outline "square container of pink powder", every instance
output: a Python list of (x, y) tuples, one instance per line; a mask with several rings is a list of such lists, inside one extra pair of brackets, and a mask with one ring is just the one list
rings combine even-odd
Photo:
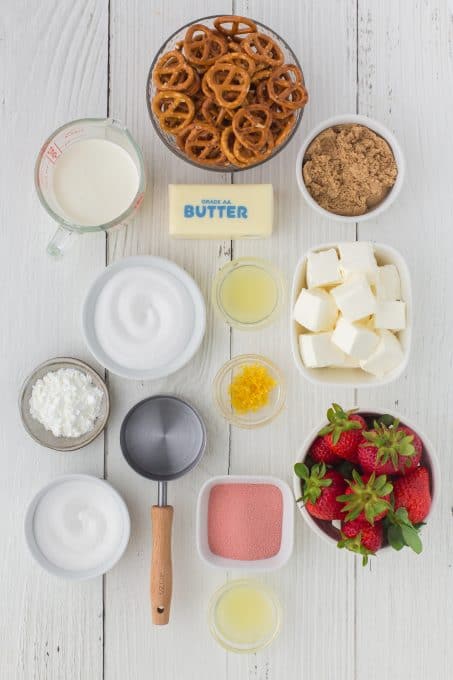
[(197, 505), (197, 548), (202, 559), (210, 565), (226, 569), (236, 568), (260, 571), (277, 569), (285, 564), (291, 555), (293, 547), (294, 515), (294, 498), (289, 486), (278, 478), (265, 476), (220, 476), (208, 480), (201, 489)]

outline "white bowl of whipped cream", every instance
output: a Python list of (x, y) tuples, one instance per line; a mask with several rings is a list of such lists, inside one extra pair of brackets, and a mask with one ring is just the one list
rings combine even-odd
[(168, 376), (183, 367), (193, 356), (200, 347), (206, 327), (206, 311), (203, 297), (195, 281), (181, 267), (166, 259), (153, 256), (140, 256), (127, 258), (107, 267), (91, 286), (84, 303), (82, 317), (83, 332), (88, 348), (101, 365), (118, 376), (138, 380), (156, 379)]
[(35, 560), (47, 571), (57, 576), (71, 580), (84, 580), (97, 577), (109, 571), (118, 561), (126, 549), (130, 534), (130, 519), (128, 510), (124, 501), (114, 488), (104, 480), (85, 474), (72, 474), (58, 477), (40, 490), (35, 496), (28, 507), (25, 518), (25, 536), (28, 547)]

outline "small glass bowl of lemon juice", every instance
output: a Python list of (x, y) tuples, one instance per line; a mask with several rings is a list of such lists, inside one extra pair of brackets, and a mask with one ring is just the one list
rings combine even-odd
[(215, 307), (221, 315), (232, 327), (244, 330), (253, 330), (269, 325), (277, 318), (283, 306), (285, 287), (283, 278), (279, 271), (270, 263), (264, 260), (244, 257), (229, 262), (221, 268), (214, 279), (212, 296)]
[(209, 624), (212, 635), (225, 649), (238, 653), (254, 653), (269, 645), (278, 635), (281, 624), (281, 606), (274, 592), (262, 583), (254, 580), (245, 579), (230, 581), (217, 591), (212, 597), (209, 608)]

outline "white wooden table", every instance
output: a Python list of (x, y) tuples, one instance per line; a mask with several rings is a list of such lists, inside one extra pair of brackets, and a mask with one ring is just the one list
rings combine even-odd
[[(452, 401), (453, 266), (452, 198), (453, 117), (453, 3), (446, 0), (234, 0), (233, 5), (217, 0), (75, 0), (3, 1), (0, 14), (0, 223), (1, 377), (0, 572), (0, 679), (5, 680), (213, 680), (448, 680), (453, 674), (453, 497), (452, 427), (449, 411)], [(79, 453), (60, 455), (39, 447), (22, 431), (16, 399), (21, 381), (36, 364), (54, 355), (73, 355), (91, 361), (80, 333), (80, 305), (89, 284), (107, 263), (135, 254), (156, 254), (172, 258), (195, 276), (207, 298), (214, 273), (229, 258), (252, 253), (272, 260), (290, 279), (298, 256), (315, 243), (354, 238), (377, 240), (394, 245), (404, 254), (412, 271), (415, 302), (415, 334), (409, 368), (399, 381), (379, 390), (316, 389), (297, 375), (290, 355), (287, 318), (258, 334), (231, 333), (208, 308), (208, 331), (201, 350), (190, 364), (170, 379), (138, 384), (107, 376), (114, 408), (106, 435)], [(205, 618), (210, 594), (232, 575), (203, 566), (196, 553), (194, 538), (195, 504), (199, 488), (209, 476), (228, 473), (274, 474), (289, 481), (297, 448), (333, 399), (349, 407), (355, 403), (395, 407), (421, 425), (436, 444), (441, 462), (443, 490), (439, 507), (424, 535), (425, 551), (419, 558), (411, 553), (382, 555), (364, 570), (356, 558), (327, 546), (297, 518), (294, 556), (285, 568), (263, 578), (280, 594), (285, 613), (281, 637), (268, 649), (252, 657), (227, 654), (211, 639)], [(191, 19), (234, 10), (271, 26), (291, 43), (303, 67), (311, 98), (295, 140), (273, 161), (234, 177), (234, 182), (273, 182), (277, 198), (277, 222), (273, 239), (256, 242), (173, 242), (167, 235), (167, 183), (172, 182), (231, 182), (231, 177), (197, 170), (171, 156), (153, 132), (145, 106), (145, 80), (152, 57), (167, 35)], [(61, 261), (51, 261), (44, 249), (53, 227), (39, 205), (33, 186), (33, 163), (40, 145), (51, 130), (73, 118), (110, 115), (125, 122), (144, 150), (148, 175), (146, 202), (128, 229), (106, 238), (102, 235), (77, 239)], [(377, 118), (394, 130), (407, 156), (407, 178), (400, 200), (382, 217), (357, 228), (321, 219), (304, 204), (295, 184), (294, 161), (301, 139), (313, 125), (336, 113), (357, 111)], [(151, 627), (148, 594), (150, 551), (150, 507), (156, 498), (156, 486), (131, 472), (121, 456), (118, 433), (124, 413), (139, 399), (162, 391), (182, 394), (198, 406), (207, 421), (209, 444), (205, 458), (195, 472), (170, 486), (169, 495), (176, 508), (174, 543), (175, 583), (171, 626)], [(60, 474), (83, 471), (108, 479), (126, 499), (132, 517), (132, 537), (124, 558), (104, 579), (72, 584), (51, 578), (33, 563), (24, 544), (22, 525), (26, 504), (40, 487)], [(289, 376), (288, 407), (273, 425), (254, 432), (229, 429), (212, 407), (211, 384), (216, 370), (230, 356), (246, 351), (262, 352), (275, 360)]]

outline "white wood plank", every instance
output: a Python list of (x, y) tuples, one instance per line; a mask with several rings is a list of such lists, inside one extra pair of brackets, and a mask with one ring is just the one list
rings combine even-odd
[[(216, 271), (230, 256), (229, 242), (171, 241), (168, 235), (167, 183), (204, 183), (229, 182), (229, 177), (196, 169), (172, 156), (156, 136), (147, 113), (145, 98), (145, 84), (151, 60), (167, 36), (189, 20), (226, 10), (220, 2), (211, 3), (201, 0), (186, 5), (163, 3), (149, 5), (140, 1), (113, 0), (111, 7), (111, 115), (125, 120), (143, 149), (148, 173), (147, 199), (127, 232), (109, 239), (109, 261), (133, 254), (152, 254), (170, 258), (187, 269), (200, 285), (207, 302), (208, 320), (207, 333), (201, 349), (187, 367), (167, 379), (152, 382), (132, 383), (109, 376), (114, 406), (108, 438), (107, 477), (125, 497), (131, 511), (132, 537), (128, 551), (119, 565), (106, 578), (105, 659), (105, 680), (141, 679), (144, 675), (174, 680), (190, 676), (210, 677), (226, 675), (223, 651), (211, 640), (206, 621), (207, 602), (210, 595), (223, 581), (223, 574), (203, 566), (197, 554), (195, 544), (195, 504), (201, 484), (212, 475), (227, 473), (229, 428), (214, 411), (211, 388), (214, 374), (229, 356), (229, 330), (215, 317), (209, 301), (211, 282)], [(152, 626), (149, 599), (149, 576), (151, 539), (150, 506), (157, 501), (157, 485), (136, 475), (123, 460), (119, 445), (119, 427), (128, 409), (143, 397), (163, 392), (181, 395), (200, 409), (208, 427), (208, 449), (199, 466), (186, 477), (169, 485), (169, 502), (175, 505), (174, 547), (174, 591), (170, 625), (161, 628)]]
[[(251, 243), (236, 241), (233, 248), (234, 257), (252, 254), (272, 261), (284, 274), (290, 287), (297, 260), (309, 248), (321, 242), (355, 239), (355, 228), (319, 218), (304, 202), (296, 185), (295, 160), (300, 144), (313, 126), (337, 112), (355, 110), (356, 95), (355, 2), (330, 3), (327, 12), (325, 3), (296, 3), (286, 10), (270, 0), (265, 2), (236, 2), (236, 12), (254, 17), (272, 28), (292, 46), (302, 66), (310, 96), (299, 131), (285, 150), (275, 159), (255, 170), (244, 172), (234, 178), (235, 182), (273, 182), (277, 200), (276, 231), (271, 240)], [(235, 657), (229, 661), (229, 677), (275, 678), (315, 677), (324, 680), (347, 680), (353, 675), (354, 611), (354, 560), (325, 544), (313, 534), (298, 514), (295, 524), (295, 548), (293, 558), (284, 569), (264, 577), (281, 597), (285, 617), (280, 638), (273, 646), (251, 658)], [(286, 409), (273, 424), (255, 431), (232, 429), (230, 473), (273, 474), (292, 483), (292, 468), (298, 449), (311, 429), (322, 419), (329, 404), (334, 400), (349, 407), (355, 402), (353, 390), (315, 388), (298, 374), (292, 359), (289, 342), (289, 308), (278, 323), (268, 329), (255, 333), (233, 332), (232, 355), (254, 351), (269, 356), (282, 368), (288, 380), (288, 399)]]
[(81, 452), (64, 454), (54, 453), (35, 445), (22, 429), (17, 408), (17, 395), (22, 381), (39, 362), (56, 355), (71, 355), (89, 359), (80, 332), (80, 306), (86, 289), (93, 276), (105, 263), (105, 240), (103, 236), (78, 240), (61, 262), (54, 262), (45, 254), (45, 247), (55, 228), (40, 206), (33, 187), (34, 160), (43, 141), (52, 130), (69, 120), (88, 115), (105, 115), (107, 84), (107, 3), (92, 0), (74, 3), (65, 0), (58, 3), (44, 1), (33, 5), (23, 2), (3, 4), (0, 25), (1, 98), (0, 123), (2, 134), (0, 138), (0, 219), (2, 226), (3, 246), (0, 252), (0, 303), (3, 318), (0, 357), (0, 373), (3, 391), (0, 442), (3, 464), (0, 486), (0, 530), (3, 538), (0, 565), (0, 599), (2, 603), (0, 677), (6, 680), (61, 680), (65, 678), (89, 678), (95, 680), (102, 678), (102, 580), (79, 584), (70, 584), (46, 575), (30, 558), (25, 547), (22, 525), (26, 505), (38, 489), (59, 474), (84, 471), (103, 476), (103, 438)]
[(375, 2), (359, 0), (359, 111), (379, 119), (394, 131), (404, 150), (407, 162), (406, 183), (399, 201), (381, 218), (360, 227), (359, 237), (387, 242), (399, 249), (407, 259), (412, 275), (415, 322), (412, 353), (407, 371), (399, 381), (377, 391), (359, 390), (359, 402), (397, 408), (421, 426), (433, 441), (440, 457), (443, 493), (438, 510), (423, 531), (424, 551), (421, 556), (393, 554), (375, 560), (370, 570), (358, 569), (357, 594), (357, 677), (372, 680), (390, 677), (400, 680), (416, 680), (451, 677), (453, 654), (451, 643), (453, 628), (451, 613), (453, 606), (452, 572), (451, 491), (453, 479), (453, 465), (450, 453), (451, 427), (448, 411), (452, 396), (451, 379), (451, 342), (453, 317), (447, 294), (453, 284), (450, 253), (453, 245), (451, 226), (451, 159), (453, 152), (451, 121), (453, 63), (452, 58), (452, 4), (442, 0), (427, 2)]

